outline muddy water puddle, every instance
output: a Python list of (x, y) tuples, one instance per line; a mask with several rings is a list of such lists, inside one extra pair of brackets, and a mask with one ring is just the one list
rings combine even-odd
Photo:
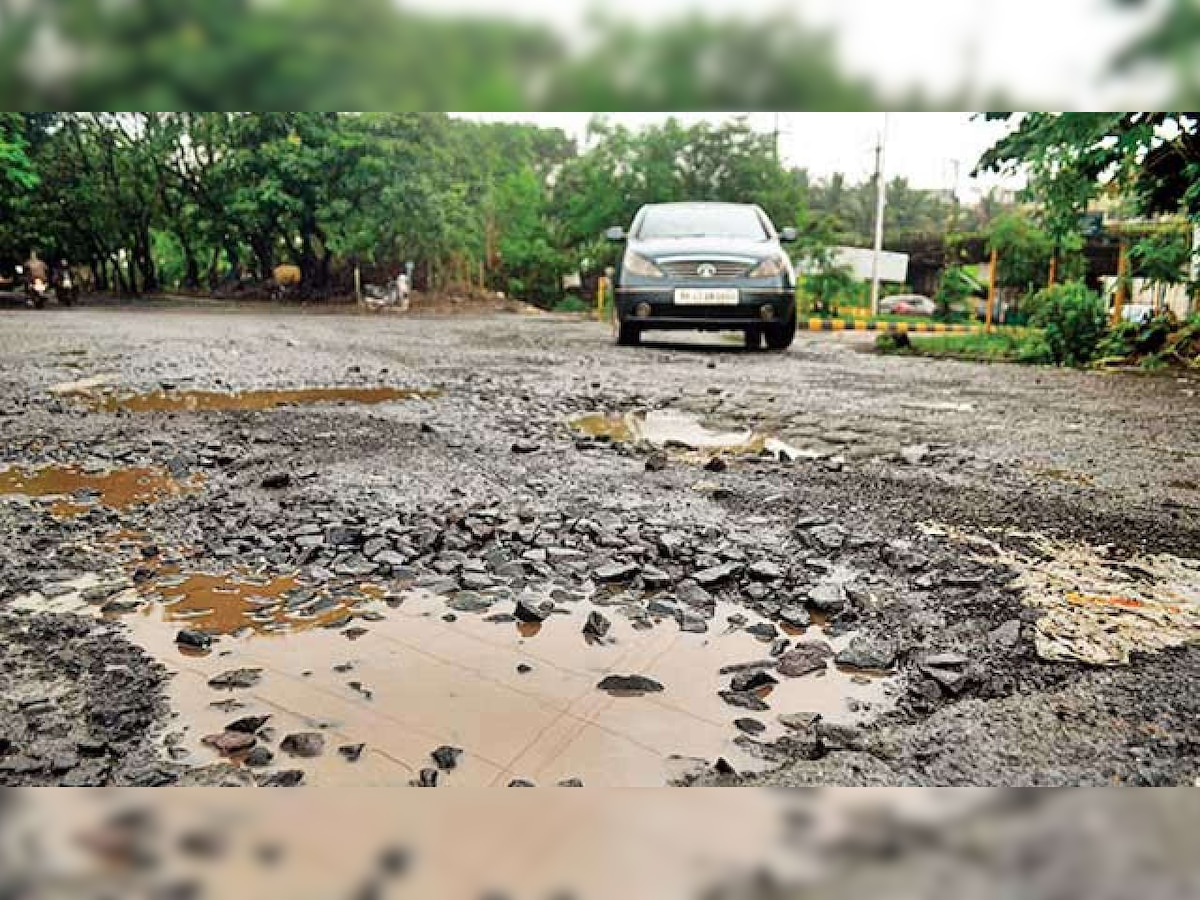
[(179, 481), (162, 469), (155, 467), (136, 467), (95, 471), (76, 465), (52, 465), (32, 468), (12, 467), (0, 470), (0, 496), (16, 496), (51, 499), (50, 510), (55, 517), (66, 519), (82, 515), (97, 506), (118, 510), (156, 502), (198, 489), (202, 481), (198, 476)]
[(577, 415), (569, 420), (568, 425), (578, 433), (595, 439), (617, 443), (646, 443), (666, 449), (750, 456), (765, 455), (789, 459), (814, 456), (811, 452), (800, 450), (776, 438), (750, 430), (720, 430), (709, 427), (696, 415), (674, 410), (654, 410), (643, 412), (596, 412)]
[(216, 635), (231, 635), (245, 633), (273, 634), (346, 624), (357, 598), (302, 588), (296, 576), (281, 576), (269, 579), (257, 579), (245, 576), (191, 572), (177, 575), (167, 574), (143, 587), (142, 596), (152, 595), (157, 602), (148, 603), (142, 611), (143, 615), (158, 618), (167, 623), (179, 623)]
[[(595, 606), (584, 599), (563, 603), (542, 623), (521, 623), (510, 614), (514, 603), (502, 600), (483, 613), (450, 613), (446, 598), (417, 590), (405, 592), (398, 607), (378, 599), (381, 588), (347, 592), (346, 608), (357, 617), (348, 628), (246, 627), (243, 620), (256, 592), (270, 600), (270, 585), (257, 585), (229, 598), (216, 589), (182, 603), (233, 608), (214, 617), (179, 620), (170, 606), (154, 601), (123, 617), (132, 639), (175, 672), (169, 683), (174, 755), (191, 765), (221, 761), (221, 754), (201, 742), (243, 716), (269, 715), (270, 737), (258, 740), (275, 754), (271, 769), (299, 768), (310, 785), (407, 785), (435, 764), (429, 754), (441, 745), (463, 748), (457, 768), (438, 777), (445, 786), (503, 786), (519, 778), (547, 787), (572, 777), (597, 786), (653, 786), (701, 770), (723, 757), (739, 771), (758, 771), (772, 765), (761, 746), (787, 733), (777, 717), (784, 713), (817, 713), (830, 720), (852, 723), (872, 716), (890, 705), (891, 681), (837, 670), (830, 664), (823, 672), (792, 679), (777, 673), (751, 691), (769, 707), (755, 711), (729, 705), (719, 696), (744, 665), (769, 660), (769, 644), (726, 621), (746, 610), (720, 604), (706, 634), (682, 632), (674, 619), (648, 619), (641, 604)], [(204, 656), (187, 655), (175, 642), (180, 626), (229, 629)], [(611, 676), (638, 676), (661, 685), (661, 690), (626, 694), (598, 689), (600, 682)], [(291, 756), (280, 747), (285, 736), (300, 732), (320, 734), (322, 747), (316, 757)], [(258, 672), (250, 687), (229, 690), (213, 688), (209, 681), (235, 669)], [(598, 607), (611, 623), (602, 640), (587, 640), (582, 626)], [(753, 740), (739, 733), (734, 720), (755, 720)], [(339, 749), (366, 744), (354, 762)], [(805, 638), (821, 637), (816, 627)]]
[(96, 392), (77, 392), (78, 396), (94, 410), (105, 412), (127, 411), (138, 412), (262, 411), (285, 406), (310, 405), (324, 403), (346, 403), (369, 405), (418, 399), (433, 399), (440, 396), (441, 391), (391, 387), (316, 387), (299, 389), (257, 390), (233, 392), (190, 390), (162, 390), (146, 393)]

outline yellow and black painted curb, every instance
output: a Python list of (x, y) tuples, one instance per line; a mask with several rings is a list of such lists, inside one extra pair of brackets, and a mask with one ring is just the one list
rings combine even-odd
[(940, 323), (925, 323), (891, 322), (860, 319), (851, 320), (812, 318), (798, 322), (798, 330), (817, 331), (858, 331), (898, 333), (984, 333), (988, 328), (983, 325), (960, 325)]

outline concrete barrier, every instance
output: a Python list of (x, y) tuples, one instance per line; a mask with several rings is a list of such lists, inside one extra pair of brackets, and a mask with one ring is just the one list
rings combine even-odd
[(809, 331), (856, 331), (902, 333), (983, 333), (987, 328), (983, 325), (967, 325), (957, 324), (894, 322), (860, 319), (852, 320), (812, 318), (805, 320), (799, 320), (798, 330)]

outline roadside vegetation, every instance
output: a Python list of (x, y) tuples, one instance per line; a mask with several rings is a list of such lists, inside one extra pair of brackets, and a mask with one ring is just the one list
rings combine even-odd
[(880, 334), (875, 343), (880, 352), (897, 355), (906, 355), (988, 362), (1014, 362), (1036, 364), (1052, 363), (1052, 353), (1041, 331), (1032, 327), (975, 333), (934, 335)]

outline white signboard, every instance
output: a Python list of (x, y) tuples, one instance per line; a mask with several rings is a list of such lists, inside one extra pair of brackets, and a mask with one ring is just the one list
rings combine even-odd
[[(835, 257), (838, 263), (852, 270), (856, 277), (863, 280), (869, 280), (872, 275), (872, 262), (874, 251), (866, 248), (838, 247), (835, 251)], [(907, 279), (908, 254), (883, 251), (879, 255), (879, 278), (884, 282), (906, 283)]]

